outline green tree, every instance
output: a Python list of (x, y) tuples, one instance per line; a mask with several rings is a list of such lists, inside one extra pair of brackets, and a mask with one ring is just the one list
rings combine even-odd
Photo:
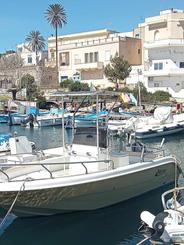
[(36, 65), (37, 63), (37, 58), (38, 52), (43, 50), (45, 47), (45, 40), (39, 31), (31, 31), (27, 36), (25, 40), (28, 44), (28, 48), (32, 51), (35, 52), (36, 56)]
[(55, 28), (55, 32), (56, 48), (56, 66), (58, 72), (58, 27), (62, 28), (64, 24), (67, 24), (67, 18), (66, 13), (64, 7), (60, 4), (50, 4), (48, 8), (45, 13), (45, 18), (46, 18), (48, 23), (49, 23)]
[(90, 89), (89, 85), (87, 83), (75, 82), (71, 85), (71, 91), (89, 91)]
[(71, 87), (74, 82), (72, 79), (67, 79), (65, 80), (60, 83), (60, 87), (64, 89), (68, 89), (71, 90)]
[(119, 88), (119, 84), (123, 82), (126, 77), (128, 77), (131, 71), (131, 67), (127, 60), (126, 61), (123, 57), (119, 57), (117, 53), (116, 53), (114, 57), (111, 57), (110, 62), (105, 68), (104, 71), (105, 76), (110, 80), (111, 80), (111, 82), (115, 83), (116, 90), (120, 89)]
[(157, 101), (161, 102), (164, 101), (169, 101), (169, 100), (171, 96), (169, 92), (159, 90), (155, 92), (154, 91), (153, 96), (154, 100)]
[(36, 83), (35, 85), (35, 81), (34, 77), (29, 74), (24, 75), (21, 79), (21, 88), (26, 88), (26, 99), (28, 100), (32, 100), (36, 98), (38, 93), (38, 89)]

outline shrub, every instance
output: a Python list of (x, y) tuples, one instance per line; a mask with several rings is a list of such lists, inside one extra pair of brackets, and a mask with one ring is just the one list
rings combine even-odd
[(161, 101), (159, 102), (164, 101), (169, 101), (169, 100), (171, 96), (169, 92), (159, 90), (153, 93), (153, 97), (155, 101)]

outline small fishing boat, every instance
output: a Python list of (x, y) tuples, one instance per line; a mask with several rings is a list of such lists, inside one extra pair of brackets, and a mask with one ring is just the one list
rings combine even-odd
[[(162, 202), (164, 211), (163, 211), (156, 215), (154, 215), (148, 211), (143, 211), (140, 216), (142, 221), (142, 224), (139, 230), (146, 238), (142, 241), (149, 239), (153, 244), (175, 244), (179, 245), (184, 243), (184, 187), (175, 187), (175, 188), (165, 192), (162, 195)], [(173, 196), (170, 198), (171, 194)]]

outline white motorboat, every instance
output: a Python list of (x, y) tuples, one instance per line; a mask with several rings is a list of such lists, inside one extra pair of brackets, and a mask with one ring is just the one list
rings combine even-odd
[[(154, 244), (175, 244), (179, 245), (184, 243), (184, 187), (177, 187), (173, 189), (168, 191), (167, 191), (162, 194), (162, 202), (164, 210), (155, 216), (151, 213), (147, 211), (142, 211), (141, 216), (142, 224), (139, 230), (148, 239)], [(173, 197), (169, 199), (167, 198), (172, 194)]]
[[(14, 203), (13, 211), (16, 215), (23, 216), (45, 215), (97, 209), (105, 207), (121, 202), (165, 185), (174, 182), (178, 165), (175, 159), (171, 156), (166, 156), (162, 148), (151, 150), (139, 145), (133, 144), (124, 145), (113, 148), (112, 144), (105, 144), (108, 138), (103, 134), (101, 135), (104, 141), (104, 145), (101, 145), (98, 121), (98, 116), (97, 121), (96, 132), (97, 136), (96, 141), (96, 146), (88, 145), (92, 135), (88, 133), (85, 140), (86, 144), (82, 144), (81, 139), (79, 144), (65, 145), (65, 134), (63, 129), (63, 147), (45, 150), (42, 152), (32, 152), (28, 141), (22, 144), (26, 150), (26, 153), (20, 153), (20, 141), (12, 140), (12, 154), (9, 156), (4, 156), (0, 157), (0, 207), (7, 209)], [(97, 92), (92, 95), (96, 95), (97, 103), (99, 94)]]
[(155, 109), (154, 116), (148, 116), (133, 118), (135, 117), (128, 119), (130, 120), (124, 120), (123, 122), (113, 126), (109, 125), (109, 128), (115, 128), (120, 131), (123, 130), (127, 130), (131, 132), (135, 135), (135, 137), (139, 139), (143, 139), (157, 137), (162, 137), (184, 131), (184, 113), (183, 113), (179, 115), (172, 115), (171, 111), (171, 107), (159, 107)]

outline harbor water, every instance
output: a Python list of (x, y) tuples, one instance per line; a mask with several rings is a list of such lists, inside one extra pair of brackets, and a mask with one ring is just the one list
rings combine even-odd
[[(88, 212), (81, 212), (43, 217), (25, 218), (17, 218), (12, 215), (8, 218), (5, 225), (0, 230), (0, 244), (5, 245), (54, 245), (58, 244), (67, 245), (121, 245), (130, 244), (135, 245), (144, 238), (138, 231), (140, 224), (139, 214), (144, 210), (148, 210), (157, 215), (162, 209), (160, 195), (170, 187), (165, 187), (155, 191), (153, 191), (138, 197), (110, 207)], [(10, 127), (4, 125), (0, 125), (0, 134), (9, 132), (13, 133), (16, 131), (18, 135), (26, 135), (28, 139), (35, 142), (37, 147), (44, 149), (52, 147), (57, 147), (62, 145), (62, 138), (61, 127), (50, 127), (31, 129), (23, 128), (18, 126)], [(184, 132), (176, 135), (166, 137), (164, 148), (171, 153), (175, 155), (182, 163), (182, 167), (184, 170)], [(157, 146), (161, 143), (162, 138), (155, 138), (143, 142), (148, 145)], [(66, 138), (70, 143), (71, 137), (71, 131), (65, 131)], [(183, 185), (183, 179), (180, 179), (180, 185)], [(4, 214), (1, 209), (1, 217), (2, 219)], [(150, 244), (149, 241), (143, 244)]]

